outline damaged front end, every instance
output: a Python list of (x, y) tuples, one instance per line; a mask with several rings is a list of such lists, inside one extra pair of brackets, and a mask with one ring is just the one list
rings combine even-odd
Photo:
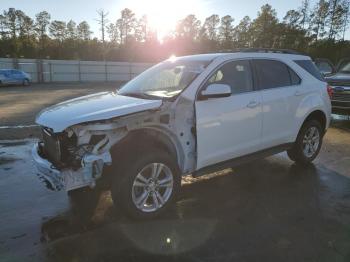
[[(108, 119), (76, 123), (70, 126), (62, 124), (58, 126), (48, 116), (44, 122), (41, 118), (38, 123), (42, 125), (42, 140), (35, 145), (32, 152), (34, 161), (37, 167), (40, 179), (45, 182), (48, 187), (54, 190), (64, 189), (68, 191), (88, 186), (94, 187), (98, 179), (102, 176), (105, 165), (112, 165), (111, 149), (124, 139), (138, 137), (137, 143), (142, 143), (142, 137), (148, 140), (152, 140), (155, 144), (160, 145), (175, 158), (182, 173), (187, 174), (193, 171), (196, 163), (196, 148), (194, 126), (194, 111), (192, 101), (180, 97), (176, 102), (169, 101), (154, 105), (154, 108)], [(131, 140), (127, 140), (131, 148), (138, 145)], [(44, 126), (51, 125), (51, 129)], [(113, 162), (119, 160), (114, 158)], [(62, 122), (62, 117), (58, 118)]]
[(32, 152), (33, 158), (38, 171), (38, 175), (41, 181), (45, 183), (48, 188), (57, 191), (63, 189), (68, 191), (87, 186), (94, 187), (97, 179), (101, 177), (104, 165), (110, 165), (112, 161), (109, 149), (116, 141), (122, 138), (124, 133), (122, 129), (116, 130), (102, 130), (93, 125), (78, 125), (67, 129), (60, 133), (53, 133), (49, 128), (42, 128), (42, 140), (34, 145)]

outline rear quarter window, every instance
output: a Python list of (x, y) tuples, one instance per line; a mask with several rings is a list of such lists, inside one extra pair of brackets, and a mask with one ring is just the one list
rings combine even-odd
[(290, 75), (292, 85), (299, 85), (301, 82), (301, 80), (299, 76), (290, 68), (288, 68)]
[(301, 67), (308, 72), (317, 79), (321, 81), (325, 81), (324, 77), (322, 75), (319, 70), (314, 63), (310, 60), (295, 60), (293, 61)]

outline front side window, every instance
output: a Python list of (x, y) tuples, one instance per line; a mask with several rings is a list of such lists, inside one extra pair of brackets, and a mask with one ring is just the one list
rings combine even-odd
[(289, 69), (284, 63), (278, 61), (272, 60), (265, 60), (254, 60), (254, 63), (257, 73), (258, 82), (260, 89), (266, 89), (282, 87), (288, 86), (292, 85)]
[(139, 97), (144, 98), (169, 98), (174, 97), (187, 87), (198, 75), (204, 71), (209, 62), (207, 61), (189, 61), (180, 59), (176, 61), (165, 61), (147, 70), (129, 82), (119, 90), (118, 94), (122, 95)]
[(226, 84), (230, 86), (232, 94), (237, 94), (252, 91), (253, 89), (252, 79), (252, 75), (249, 61), (244, 60), (240, 61), (235, 61), (227, 63), (215, 72), (210, 78), (206, 84), (206, 86), (216, 83), (221, 84)]

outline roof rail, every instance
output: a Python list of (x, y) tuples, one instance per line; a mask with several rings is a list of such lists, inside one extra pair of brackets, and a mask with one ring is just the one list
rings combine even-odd
[(236, 49), (228, 50), (224, 50), (221, 52), (226, 53), (239, 52), (243, 52), (250, 53), (248, 52), (265, 53), (273, 53), (290, 54), (294, 54), (299, 55), (303, 54), (299, 52), (294, 50), (286, 49), (282, 49), (264, 48), (234, 48)]

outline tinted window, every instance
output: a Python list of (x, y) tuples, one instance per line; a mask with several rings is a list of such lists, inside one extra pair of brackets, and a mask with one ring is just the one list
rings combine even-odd
[(305, 70), (307, 71), (312, 75), (319, 80), (324, 81), (324, 79), (322, 75), (318, 69), (315, 65), (311, 60), (295, 60), (294, 62), (298, 64), (300, 66)]
[(235, 61), (227, 63), (214, 73), (208, 81), (206, 85), (213, 84), (213, 83), (226, 84), (230, 86), (232, 91), (232, 94), (236, 94), (251, 91), (253, 90), (251, 69), (249, 61)]
[(288, 68), (290, 75), (292, 85), (297, 85), (301, 83), (301, 79), (300, 78), (293, 70), (288, 67)]
[(339, 66), (339, 72), (344, 73), (345, 73), (349, 74), (350, 72), (350, 62), (349, 60), (345, 60), (341, 62)]
[(333, 72), (333, 69), (331, 64), (325, 61), (318, 61), (320, 62), (315, 62), (315, 64), (318, 68), (320, 72), (325, 74), (329, 74)]
[(276, 88), (279, 87), (289, 86), (292, 84), (288, 67), (283, 63), (278, 61), (270, 60), (253, 60), (257, 71), (259, 87), (262, 89)]
[(22, 71), (16, 70), (12, 70), (12, 74), (18, 75), (22, 75)]

